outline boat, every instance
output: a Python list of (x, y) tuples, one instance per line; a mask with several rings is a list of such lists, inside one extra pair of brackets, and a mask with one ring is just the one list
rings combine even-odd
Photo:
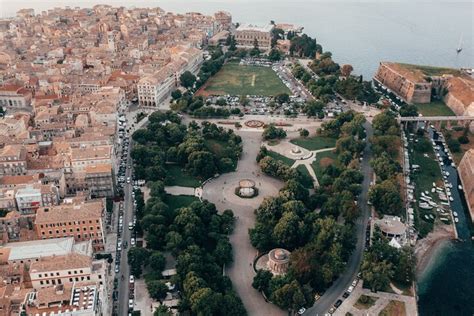
[(453, 213), (454, 217), (457, 217), (458, 215), (458, 213), (454, 211)]
[(433, 208), (433, 207), (426, 203), (419, 203), (419, 207), (423, 209), (427, 209), (428, 210)]
[(458, 185), (458, 189), (461, 190), (463, 190), (462, 185)]
[(454, 201), (453, 197), (451, 196), (450, 195), (449, 199), (451, 202)]
[(462, 49), (463, 39), (463, 35), (461, 34), (460, 40), (457, 48), (456, 49), (456, 53), (458, 54), (462, 52), (463, 48)]
[(456, 218), (453, 220), (457, 223), (460, 221), (458, 220), (460, 219)]

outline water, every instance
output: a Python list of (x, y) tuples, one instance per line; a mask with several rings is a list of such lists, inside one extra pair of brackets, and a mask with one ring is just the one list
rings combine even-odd
[[(325, 49), (333, 52), (334, 59), (340, 63), (349, 63), (353, 65), (356, 73), (361, 74), (368, 79), (374, 74), (380, 61), (392, 61), (454, 67), (474, 67), (474, 51), (473, 47), (474, 29), (474, 5), (472, 1), (442, 0), (422, 1), (418, 0), (386, 1), (349, 1), (333, 0), (329, 1), (273, 0), (165, 0), (159, 1), (145, 0), (0, 0), (0, 16), (13, 16), (18, 9), (30, 6), (39, 12), (45, 9), (64, 5), (90, 7), (98, 3), (107, 3), (115, 6), (160, 7), (168, 11), (183, 12), (195, 11), (211, 14), (218, 10), (226, 10), (232, 13), (235, 21), (258, 23), (265, 23), (271, 21), (293, 23), (304, 27), (304, 31), (321, 43)], [(465, 242), (447, 242), (440, 251), (435, 262), (419, 282), (419, 309), (421, 315), (474, 315), (474, 248), (470, 241)], [(453, 209), (459, 214), (460, 221), (457, 226), (460, 238), (468, 239), (468, 227), (461, 197), (457, 191), (458, 179), (454, 168), (448, 167), (454, 195)], [(463, 36), (463, 51), (458, 55), (455, 50)]]
[[(420, 315), (424, 316), (449, 315), (474, 315), (474, 246), (470, 239), (469, 225), (470, 219), (466, 212), (467, 208), (463, 195), (457, 188), (460, 183), (456, 169), (449, 164), (445, 164), (444, 169), (449, 172), (448, 181), (454, 186), (451, 190), (454, 201), (450, 203), (452, 210), (458, 213), (459, 221), (456, 225), (460, 242), (449, 242), (444, 243), (437, 253), (435, 261), (424, 274), (418, 282), (419, 307)], [(439, 152), (447, 163), (447, 157), (441, 149)], [(437, 142), (441, 147), (443, 143)]]
[[(374, 74), (380, 61), (394, 61), (452, 67), (474, 66), (473, 32), (474, 6), (472, 1), (442, 0), (423, 1), (418, 0), (386, 1), (334, 0), (223, 0), (96, 0), (0, 0), (0, 16), (10, 16), (23, 7), (34, 7), (38, 12), (46, 8), (64, 5), (90, 7), (97, 3), (107, 3), (117, 6), (126, 6), (149, 7), (159, 6), (168, 11), (182, 12), (197, 11), (209, 14), (221, 9), (231, 12), (235, 21), (261, 23), (271, 21), (293, 23), (304, 27), (305, 32), (314, 37), (323, 45), (324, 49), (332, 52), (336, 61), (340, 63), (352, 63), (356, 73), (361, 74), (368, 79)], [(455, 52), (462, 35), (463, 41), (463, 50), (459, 55)]]

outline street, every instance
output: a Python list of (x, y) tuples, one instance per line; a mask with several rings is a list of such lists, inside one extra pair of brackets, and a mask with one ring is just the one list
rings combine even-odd
[[(364, 176), (364, 180), (362, 184), (362, 191), (359, 196), (358, 203), (362, 214), (355, 224), (357, 240), (355, 248), (346, 266), (346, 270), (344, 272), (322, 296), (315, 304), (315, 305), (307, 310), (305, 314), (310, 315), (324, 315), (351, 284), (351, 283), (356, 277), (359, 271), (359, 267), (362, 260), (365, 246), (365, 233), (370, 214), (370, 209), (367, 204), (368, 198), (368, 191), (370, 187), (370, 183), (372, 178), (372, 169), (370, 166), (369, 162), (371, 158), (371, 150), (369, 142), (367, 141), (361, 166), (361, 170)], [(366, 139), (369, 140), (373, 133), (372, 127), (370, 123), (366, 122), (364, 126), (367, 133)]]

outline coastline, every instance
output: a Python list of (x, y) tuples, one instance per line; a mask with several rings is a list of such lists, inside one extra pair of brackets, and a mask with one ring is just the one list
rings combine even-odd
[(438, 254), (443, 245), (450, 240), (455, 240), (454, 231), (452, 225), (436, 225), (433, 231), (429, 233), (426, 237), (418, 241), (415, 246), (415, 254), (417, 261), (416, 269), (416, 273), (417, 279), (421, 279), (425, 273), (434, 262), (434, 260)]

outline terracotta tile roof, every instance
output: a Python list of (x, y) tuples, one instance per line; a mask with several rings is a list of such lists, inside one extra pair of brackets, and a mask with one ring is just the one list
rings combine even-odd
[(98, 164), (96, 165), (92, 165), (86, 166), (85, 171), (87, 173), (111, 173), (112, 166), (110, 165), (112, 164)]
[(68, 204), (63, 204), (55, 206), (49, 207), (42, 207), (37, 210), (35, 224), (39, 224), (54, 223), (78, 220), (94, 220), (102, 218), (103, 204), (100, 199), (99, 201), (93, 201), (80, 203)]
[(75, 253), (71, 253), (71, 254), (59, 256), (52, 256), (41, 258), (37, 261), (31, 263), (30, 268), (30, 273), (36, 273), (50, 271), (64, 270), (71, 269), (90, 268), (92, 264), (92, 258), (88, 256)]

